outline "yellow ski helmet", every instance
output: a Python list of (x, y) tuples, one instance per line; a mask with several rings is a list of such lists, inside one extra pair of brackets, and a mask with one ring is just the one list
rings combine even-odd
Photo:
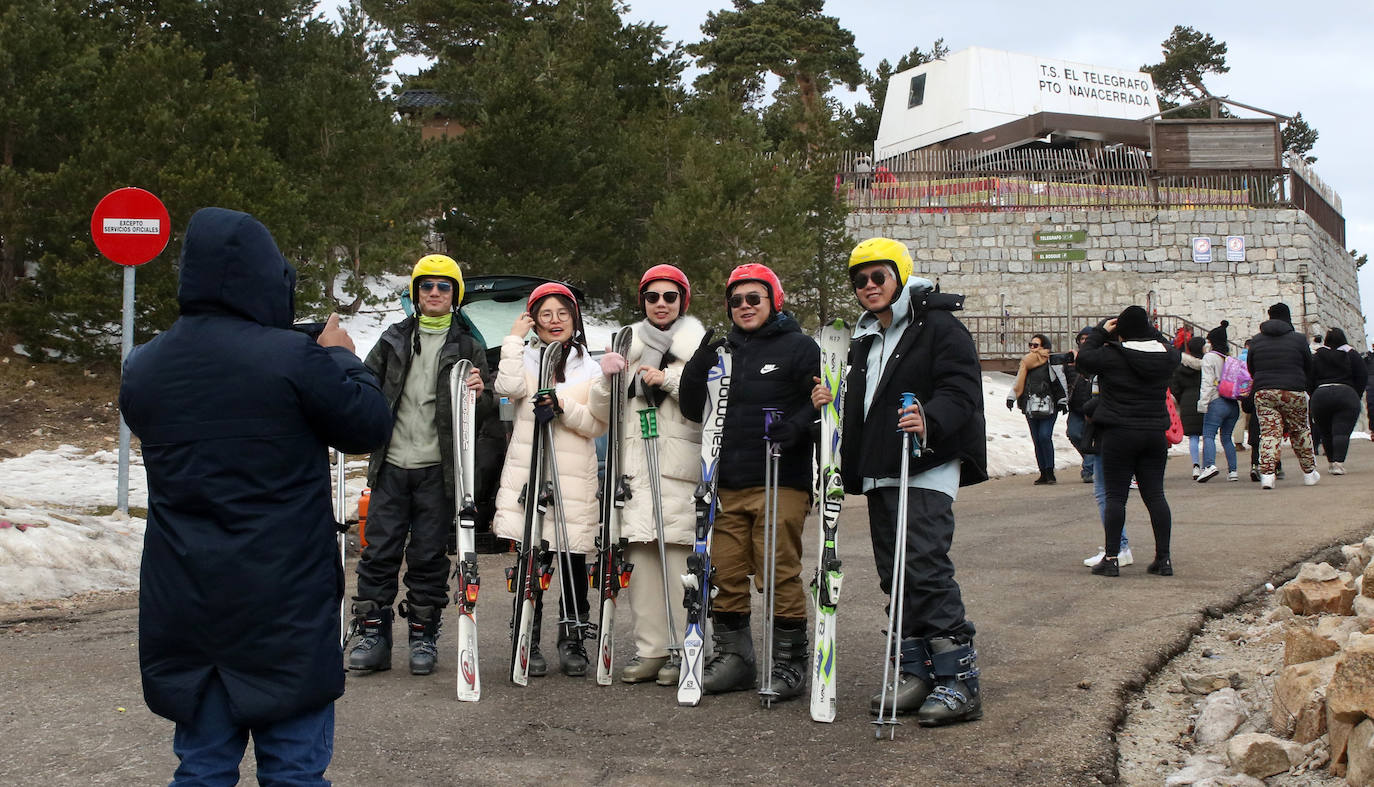
[(882, 237), (874, 237), (859, 243), (852, 251), (847, 268), (851, 274), (855, 268), (868, 264), (886, 262), (895, 266), (900, 288), (905, 286), (914, 269), (914, 263), (907, 246), (902, 242)]
[(418, 303), (419, 295), (416, 289), (416, 283), (419, 278), (436, 276), (445, 277), (453, 280), (456, 288), (453, 303), (455, 310), (461, 303), (464, 292), (464, 281), (460, 267), (451, 257), (441, 254), (430, 254), (421, 258), (413, 268), (411, 279), (411, 294), (412, 302)]

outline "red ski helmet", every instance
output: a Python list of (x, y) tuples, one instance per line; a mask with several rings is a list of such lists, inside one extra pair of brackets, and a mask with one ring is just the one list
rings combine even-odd
[(559, 282), (547, 282), (540, 285), (533, 290), (527, 300), (526, 310), (533, 318), (538, 303), (548, 296), (555, 295), (563, 296), (572, 306), (573, 314), (574, 339), (580, 339), (585, 336), (580, 309), (580, 305), (576, 296), (567, 286)]
[(652, 267), (643, 274), (639, 286), (639, 306), (643, 310), (644, 302), (643, 294), (648, 285), (653, 281), (664, 280), (674, 283), (681, 289), (683, 300), (681, 313), (686, 314), (691, 296), (691, 288), (685, 273), (675, 266), (668, 264), (660, 264)]
[(731, 291), (736, 284), (747, 281), (755, 281), (761, 283), (768, 289), (774, 311), (781, 311), (784, 301), (784, 293), (781, 282), (774, 272), (766, 266), (758, 263), (746, 263), (735, 268), (731, 273), (727, 281), (726, 295), (727, 301)]

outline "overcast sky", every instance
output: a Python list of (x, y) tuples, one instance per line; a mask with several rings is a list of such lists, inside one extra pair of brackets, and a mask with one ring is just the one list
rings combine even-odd
[[(1341, 196), (1347, 227), (1347, 247), (1374, 253), (1374, 88), (1374, 69), (1365, 50), (1374, 45), (1374, 4), (1367, 0), (1312, 0), (1303, 4), (1270, 0), (1159, 0), (1149, 3), (1031, 3), (994, 0), (980, 4), (921, 2), (917, 0), (829, 0), (824, 10), (854, 34), (865, 67), (871, 70), (884, 58), (894, 63), (915, 45), (927, 49), (932, 41), (942, 37), (951, 51), (978, 46), (1120, 68), (1135, 68), (1161, 59), (1160, 44), (1178, 23), (1206, 32), (1227, 44), (1230, 73), (1206, 79), (1212, 93), (1287, 115), (1299, 112), (1321, 134), (1312, 155), (1319, 157), (1314, 170)], [(710, 11), (733, 7), (727, 0), (630, 0), (628, 18), (665, 25), (668, 39), (689, 43), (701, 39), (700, 26)], [(1361, 298), (1367, 317), (1374, 311), (1374, 264), (1361, 271)]]

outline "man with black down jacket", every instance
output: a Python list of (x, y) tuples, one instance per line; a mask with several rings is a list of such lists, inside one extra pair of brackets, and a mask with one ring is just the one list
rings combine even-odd
[[(778, 510), (776, 520), (776, 611), (774, 620), (771, 681), (777, 700), (791, 699), (805, 691), (808, 673), (807, 603), (801, 573), (803, 523), (811, 506), (814, 410), (810, 398), (813, 377), (820, 367), (820, 348), (782, 308), (785, 295), (777, 275), (764, 265), (751, 263), (736, 267), (727, 281), (727, 304), (733, 327), (725, 339), (712, 344), (710, 332), (684, 368), (679, 394), (683, 414), (700, 421), (706, 401), (706, 378), (721, 342), (728, 342), (732, 353), (732, 372), (718, 466), (718, 508), (712, 533), (711, 558), (717, 595), (711, 601), (715, 652), (703, 669), (703, 692), (713, 694), (753, 688), (757, 679), (750, 625), (750, 574), (762, 586), (764, 574), (765, 449), (768, 441), (782, 448), (778, 469)], [(765, 408), (778, 408), (781, 416), (765, 431)]]
[(148, 478), (148, 515), (140, 577), (139, 655), (145, 700), (152, 711), (175, 722), (173, 748), (180, 761), (173, 783), (233, 784), (250, 734), (256, 745), (259, 781), (265, 784), (322, 784), (333, 746), (333, 703), (344, 691), (339, 628), (344, 581), (331, 502), (328, 448), (362, 454), (385, 444), (392, 424), (376, 380), (352, 352), (352, 341), (332, 317), (317, 341), (292, 329), (295, 273), (263, 225), (247, 213), (206, 207), (193, 215), (184, 238), (178, 294), (180, 317), (170, 329), (133, 351), (125, 364), (120, 393), (121, 413), (140, 440)]
[[(893, 565), (897, 526), (907, 530), (898, 689), (884, 706), (881, 691), (872, 698), (869, 709), (875, 714), (916, 712), (920, 725), (935, 726), (982, 718), (973, 624), (968, 620), (950, 554), (955, 525), (952, 507), (958, 488), (986, 480), (986, 439), (980, 364), (971, 335), (953, 313), (962, 308), (963, 296), (935, 292), (932, 282), (913, 275), (913, 261), (905, 244), (884, 237), (860, 242), (848, 261), (851, 282), (863, 311), (849, 353), (844, 405), (841, 465), (846, 493), (866, 495), (874, 555), (882, 591), (893, 594)], [(906, 490), (901, 489), (902, 431), (914, 436)], [(819, 408), (832, 399), (824, 385), (814, 387), (811, 402)], [(918, 404), (901, 411), (901, 393), (914, 392)], [(907, 497), (907, 522), (896, 522), (901, 495)]]
[(1279, 302), (1268, 308), (1269, 319), (1261, 324), (1259, 334), (1252, 338), (1247, 363), (1251, 375), (1255, 410), (1260, 429), (1259, 472), (1262, 489), (1274, 489), (1276, 467), (1283, 437), (1286, 431), (1303, 473), (1303, 483), (1310, 486), (1319, 482), (1320, 475), (1316, 468), (1309, 423), (1307, 387), (1312, 367), (1312, 356), (1306, 337), (1295, 331), (1287, 304)]

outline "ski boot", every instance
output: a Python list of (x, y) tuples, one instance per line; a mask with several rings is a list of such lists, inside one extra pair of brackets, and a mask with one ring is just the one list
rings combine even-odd
[(558, 641), (557, 646), (561, 670), (567, 677), (582, 677), (586, 675), (589, 663), (581, 632), (568, 624), (560, 624)]
[(348, 655), (347, 666), (349, 670), (364, 672), (385, 671), (391, 668), (393, 610), (389, 607), (380, 607), (376, 602), (367, 600), (355, 600), (353, 606), (354, 626), (361, 636)]
[(874, 693), (870, 702), (870, 714), (875, 715), (889, 715), (895, 705), (897, 715), (904, 715), (917, 711), (931, 692), (934, 680), (930, 670), (930, 660), (925, 641), (919, 638), (902, 639), (898, 680), (895, 695), (890, 689), (887, 693), (887, 704), (883, 706), (883, 692)]
[(754, 648), (748, 616), (737, 613), (717, 616), (712, 635), (715, 653), (703, 668), (702, 688), (704, 694), (717, 694), (754, 688), (758, 685)]
[(940, 726), (959, 722), (976, 720), (982, 717), (981, 698), (976, 661), (977, 653), (973, 646), (971, 637), (958, 637), (947, 636), (932, 638), (928, 642), (934, 687), (918, 712), (918, 723), (922, 726)]
[(548, 667), (547, 662), (540, 649), (540, 643), (542, 623), (542, 615), (538, 610), (532, 624), (530, 653), (528, 659), (528, 675), (532, 677), (542, 677), (546, 675)]
[(658, 671), (656, 677), (656, 684), (660, 686), (669, 686), (676, 687), (680, 681), (680, 677), (681, 661), (680, 657), (670, 657)]
[(783, 701), (795, 698), (807, 689), (810, 668), (810, 653), (806, 628), (806, 621), (787, 621), (798, 628), (783, 628), (779, 625), (774, 627), (773, 639), (771, 681), (772, 687), (777, 693), (773, 701)]
[(655, 680), (660, 673), (669, 663), (668, 657), (646, 657), (636, 655), (623, 669), (621, 675), (621, 681), (628, 684), (640, 683)]
[(423, 606), (411, 604), (407, 601), (400, 604), (400, 614), (409, 621), (409, 667), (412, 675), (428, 675), (433, 672), (437, 663), (437, 646), (436, 641), (439, 635), (441, 610), (434, 606)]

